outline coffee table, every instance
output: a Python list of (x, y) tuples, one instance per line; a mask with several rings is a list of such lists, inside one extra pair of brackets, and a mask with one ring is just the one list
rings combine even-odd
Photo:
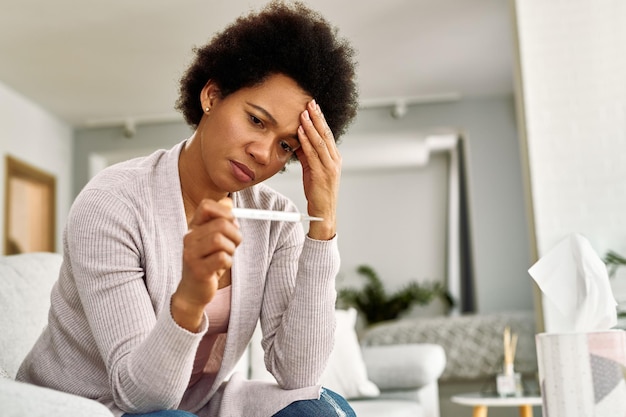
[(452, 397), (451, 401), (461, 405), (473, 406), (473, 417), (487, 417), (488, 407), (519, 407), (520, 411), (520, 417), (532, 417), (533, 413), (532, 406), (541, 405), (542, 401), (541, 396), (521, 396), (503, 397), (491, 394), (484, 394), (476, 392), (472, 393), (459, 394)]

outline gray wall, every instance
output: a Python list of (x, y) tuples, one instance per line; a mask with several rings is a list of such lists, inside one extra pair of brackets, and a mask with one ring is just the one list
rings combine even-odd
[[(533, 310), (531, 283), (527, 273), (530, 262), (528, 230), (524, 207), (520, 158), (515, 117), (514, 100), (512, 96), (466, 99), (455, 102), (411, 106), (403, 119), (393, 119), (387, 110), (362, 110), (347, 135), (378, 135), (417, 134), (421, 132), (435, 132), (441, 129), (462, 131), (467, 139), (468, 149), (470, 208), (476, 283), (476, 298), (478, 310), (483, 313), (510, 310)], [(189, 136), (190, 131), (182, 122), (139, 126), (136, 135), (129, 139), (123, 136), (122, 128), (81, 129), (76, 132), (74, 152), (74, 192), (78, 192), (89, 179), (89, 156), (102, 155), (110, 162), (126, 158), (130, 155), (141, 155), (158, 148), (167, 148)], [(372, 197), (393, 201), (393, 196), (408, 192), (405, 184), (397, 189), (389, 188), (388, 195)], [(371, 220), (363, 219), (364, 224)]]
[(73, 185), (74, 195), (75, 197), (90, 178), (89, 160), (93, 155), (104, 156), (110, 161), (126, 159), (130, 156), (137, 156), (144, 155), (161, 148), (169, 148), (189, 136), (191, 132), (189, 128), (182, 123), (168, 123), (145, 125), (138, 127), (136, 135), (131, 138), (126, 137), (121, 127), (85, 129), (76, 129), (74, 139), (74, 178)]

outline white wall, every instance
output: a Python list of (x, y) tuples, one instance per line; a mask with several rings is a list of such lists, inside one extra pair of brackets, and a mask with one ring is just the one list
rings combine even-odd
[[(562, 1), (524, 0), (516, 2), (521, 71), (522, 93), (537, 249), (538, 255), (542, 256), (564, 237), (575, 231), (587, 237), (600, 257), (610, 249), (626, 254), (626, 24), (626, 3), (622, 0), (576, 0)], [(550, 318), (546, 316), (546, 329), (550, 330)]]
[(518, 21), (522, 62), (523, 88), (538, 249), (542, 255), (569, 232), (577, 231), (586, 234), (601, 252), (609, 248), (626, 250), (626, 130), (626, 24), (626, 2), (619, 0), (574, 0), (566, 2), (547, 2), (540, 0), (525, 0), (518, 2)]
[[(5, 158), (7, 154), (38, 168), (56, 177), (56, 222), (57, 232), (56, 249), (58, 253), (62, 250), (61, 234), (73, 196), (71, 191), (73, 134), (70, 126), (62, 122), (23, 96), (0, 83), (0, 151), (2, 155), (0, 159), (0, 172), (6, 173)], [(5, 178), (0, 183), (0, 213), (4, 219), (5, 201)], [(0, 233), (4, 234), (4, 220), (0, 224)], [(0, 239), (0, 245), (4, 245), (4, 239)]]

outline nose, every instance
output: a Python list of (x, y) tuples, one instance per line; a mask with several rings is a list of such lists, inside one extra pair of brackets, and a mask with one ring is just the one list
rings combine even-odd
[(273, 141), (269, 140), (256, 140), (249, 143), (247, 147), (247, 152), (254, 158), (257, 163), (264, 165), (268, 164), (270, 162), (271, 158), (272, 147)]

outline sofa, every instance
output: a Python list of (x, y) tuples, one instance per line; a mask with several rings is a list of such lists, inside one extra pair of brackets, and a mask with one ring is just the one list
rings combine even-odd
[(69, 394), (20, 382), (13, 380), (22, 361), (36, 340), (46, 323), (51, 288), (57, 277), (61, 261), (61, 255), (49, 253), (35, 253), (0, 257), (0, 414), (4, 417), (62, 417), (113, 417), (112, 413), (103, 405), (95, 401)]
[[(13, 380), (21, 362), (46, 324), (50, 291), (57, 277), (62, 258), (59, 254), (41, 252), (0, 257), (0, 401), (3, 417), (62, 417), (113, 417), (108, 409), (96, 401)], [(348, 390), (348, 399), (359, 417), (439, 417), (438, 380), (444, 370), (446, 360), (444, 351), (440, 345), (427, 343), (411, 343), (386, 346), (374, 346), (361, 348), (353, 328), (344, 328), (354, 324), (354, 315), (351, 311), (338, 312), (338, 342), (334, 348), (328, 368), (323, 377), (328, 383), (328, 387), (339, 392)], [(258, 340), (253, 339), (247, 353), (242, 359), (238, 368), (252, 378), (267, 378), (262, 363), (262, 354)], [(333, 365), (342, 369), (331, 369)]]
[[(451, 397), (462, 393), (475, 392), (496, 395), (496, 374), (502, 371), (503, 355), (503, 332), (506, 325), (519, 336), (517, 346), (514, 366), (516, 371), (522, 374), (524, 391), (531, 395), (540, 395), (535, 338), (536, 331), (534, 311), (503, 311), (497, 312), (451, 316), (421, 317), (408, 317), (393, 321), (383, 322), (371, 327), (361, 338), (361, 344), (371, 346), (419, 343), (437, 344), (444, 349), (446, 356), (446, 366), (438, 381), (440, 397), (439, 405), (442, 416), (448, 417), (467, 414), (468, 407), (451, 402)], [(495, 407), (489, 411), (489, 417), (513, 417), (519, 415), (519, 410), (514, 407)], [(534, 406), (534, 417), (541, 416), (541, 406)]]

